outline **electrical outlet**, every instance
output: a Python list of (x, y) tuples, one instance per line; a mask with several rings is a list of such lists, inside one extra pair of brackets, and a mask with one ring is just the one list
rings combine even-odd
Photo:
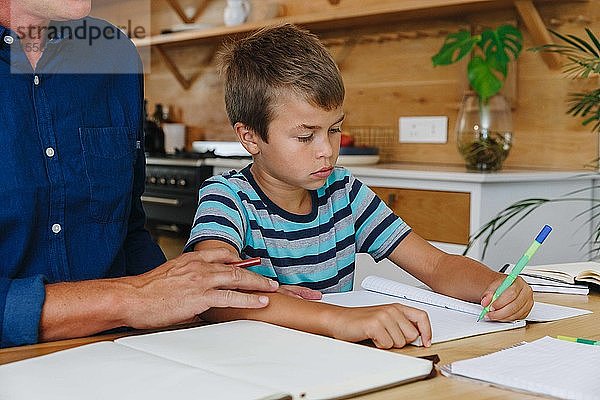
[(424, 116), (420, 117), (399, 117), (399, 140), (403, 143), (447, 143), (447, 134), (448, 118), (445, 116)]

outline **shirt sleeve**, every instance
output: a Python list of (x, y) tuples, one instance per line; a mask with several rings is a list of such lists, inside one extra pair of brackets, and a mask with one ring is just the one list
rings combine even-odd
[(367, 186), (351, 175), (350, 174), (349, 184), (350, 200), (354, 220), (356, 236), (357, 252), (370, 254), (375, 261), (379, 261), (387, 257), (410, 232), (411, 228), (398, 216)]
[(204, 182), (199, 191), (199, 201), (191, 231), (190, 237), (185, 247), (185, 251), (192, 251), (195, 244), (204, 240), (218, 240), (223, 241), (235, 247), (240, 254), (244, 246), (245, 218), (241, 217), (244, 215), (244, 209), (240, 199), (235, 190), (225, 183), (222, 177), (214, 177)]
[(143, 126), (143, 116), (141, 112), (143, 108), (143, 101), (141, 93), (143, 93), (143, 79), (139, 75), (140, 105), (140, 120), (137, 138), (138, 147), (136, 156), (130, 215), (128, 221), (128, 232), (123, 247), (125, 254), (127, 265), (127, 273), (130, 275), (135, 275), (146, 272), (165, 262), (166, 258), (158, 245), (152, 238), (149, 232), (145, 229), (146, 215), (142, 205), (141, 196), (145, 189), (145, 157), (143, 145), (144, 141)]
[(36, 343), (38, 340), (41, 312), (45, 297), (44, 277), (41, 274), (23, 279), (16, 279), (0, 278), (0, 348)]

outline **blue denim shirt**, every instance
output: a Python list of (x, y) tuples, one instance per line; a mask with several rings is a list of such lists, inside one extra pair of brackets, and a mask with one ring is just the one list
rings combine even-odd
[[(139, 57), (130, 40), (97, 40), (91, 45), (87, 39), (78, 40), (72, 35), (58, 35), (47, 41), (43, 55), (34, 71), (24, 55), (17, 32), (0, 27), (0, 348), (37, 342), (41, 310), (45, 297), (44, 283), (114, 277), (142, 273), (164, 262), (164, 256), (144, 228), (145, 217), (140, 198), (144, 190), (145, 170), (142, 123), (143, 82)], [(112, 26), (100, 20), (85, 18), (87, 23), (103, 26)], [(62, 23), (78, 25), (82, 20)]]

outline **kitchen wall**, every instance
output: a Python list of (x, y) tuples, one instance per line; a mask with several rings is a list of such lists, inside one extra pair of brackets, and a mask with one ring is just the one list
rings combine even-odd
[[(345, 127), (362, 143), (382, 146), (385, 161), (462, 165), (453, 131), (461, 97), (466, 87), (465, 64), (435, 68), (431, 66), (431, 56), (439, 49), (447, 32), (460, 28), (475, 29), (507, 23), (516, 23), (524, 31), (526, 49), (533, 46), (531, 37), (514, 9), (507, 9), (433, 18), (422, 17), (364, 28), (342, 28), (321, 36), (338, 62), (347, 88)], [(598, 157), (598, 137), (580, 125), (580, 121), (565, 114), (567, 94), (585, 87), (598, 86), (598, 79), (574, 82), (564, 77), (559, 70), (551, 70), (537, 53), (524, 51), (512, 71), (506, 92), (514, 101), (514, 147), (505, 163), (505, 167), (555, 169), (580, 169)], [(184, 90), (154, 50), (146, 78), (146, 94), (151, 104), (157, 102), (173, 105), (183, 121), (190, 126), (188, 141), (205, 139), (214, 140), (235, 140), (224, 111), (222, 88), (213, 60), (214, 48), (210, 45), (174, 46), (167, 51), (186, 77), (202, 72), (190, 90)], [(583, 34), (584, 26), (600, 33), (600, 1), (559, 1), (535, 2), (545, 25), (564, 33)], [(284, 11), (285, 15), (304, 14), (339, 8), (377, 7), (393, 0), (341, 0), (337, 6), (326, 0), (301, 1), (297, 0), (253, 0), (253, 12), (249, 19), (256, 21)], [(398, 116), (446, 115), (449, 119), (448, 144), (402, 144), (398, 142)], [(136, 11), (139, 0), (97, 0), (93, 14), (122, 25)], [(151, 5), (151, 34), (182, 22), (166, 1), (152, 0)], [(198, 22), (221, 26), (225, 0), (179, 0), (183, 8), (206, 3), (206, 8)], [(343, 46), (350, 39), (354, 46)]]

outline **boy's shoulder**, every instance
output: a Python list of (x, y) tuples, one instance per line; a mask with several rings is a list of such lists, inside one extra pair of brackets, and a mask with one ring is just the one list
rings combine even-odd
[(202, 186), (204, 188), (208, 187), (213, 188), (221, 187), (225, 186), (231, 189), (232, 191), (237, 192), (240, 190), (247, 190), (249, 186), (251, 186), (246, 175), (243, 170), (231, 170), (221, 174), (212, 176), (205, 181)]

